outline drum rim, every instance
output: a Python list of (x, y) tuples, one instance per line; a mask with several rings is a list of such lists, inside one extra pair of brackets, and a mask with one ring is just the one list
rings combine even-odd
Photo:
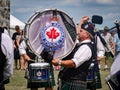
[(30, 66), (35, 66), (36, 68), (38, 64), (39, 67), (42, 66), (40, 67), (44, 66), (42, 67), (50, 66), (50, 64), (45, 62), (41, 62), (37, 63), (31, 63)]

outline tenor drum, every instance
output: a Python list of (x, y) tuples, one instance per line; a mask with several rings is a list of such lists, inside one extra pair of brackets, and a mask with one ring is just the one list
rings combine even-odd
[(50, 79), (50, 73), (49, 69), (50, 71), (50, 67), (49, 63), (33, 63), (29, 65), (29, 71), (30, 81), (33, 82), (48, 82)]
[(39, 11), (32, 15), (26, 24), (24, 32), (25, 39), (27, 40), (27, 44), (34, 53), (38, 56), (41, 54), (44, 49), (48, 50), (49, 51), (53, 51), (54, 53), (54, 58), (62, 58), (68, 55), (74, 48), (76, 44), (77, 38), (77, 34), (76, 25), (74, 23), (72, 18), (67, 15), (67, 14), (62, 11), (55, 9), (47, 9), (49, 10)]

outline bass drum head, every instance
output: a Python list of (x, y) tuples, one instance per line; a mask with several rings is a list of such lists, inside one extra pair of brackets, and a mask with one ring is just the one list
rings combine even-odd
[(27, 41), (27, 44), (34, 53), (38, 56), (41, 54), (44, 49), (48, 50), (49, 51), (53, 51), (54, 53), (54, 58), (62, 58), (66, 56), (72, 51), (76, 44), (77, 36), (77, 32), (76, 27), (72, 19), (65, 13), (59, 10), (55, 9), (45, 10), (41, 12), (36, 12), (28, 21), (25, 27), (25, 30), (24, 35)]

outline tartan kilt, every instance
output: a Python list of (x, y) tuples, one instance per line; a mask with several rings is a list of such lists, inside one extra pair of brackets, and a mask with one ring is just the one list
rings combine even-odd
[[(60, 90), (88, 90), (86, 89), (87, 87), (86, 81), (72, 80), (68, 80), (66, 81), (61, 81), (61, 89), (57, 89)], [(60, 88), (59, 85), (58, 88)]]
[(97, 60), (95, 60), (94, 64), (94, 68), (93, 66), (92, 70), (88, 70), (88, 73), (90, 73), (92, 78), (91, 80), (89, 79), (88, 78), (89, 77), (91, 76), (87, 76), (87, 84), (87, 89), (94, 89), (92, 88), (97, 89), (98, 89), (102, 88), (101, 80), (100, 73)]

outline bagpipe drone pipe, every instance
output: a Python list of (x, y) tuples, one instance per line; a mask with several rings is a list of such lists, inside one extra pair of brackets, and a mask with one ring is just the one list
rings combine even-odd
[(118, 37), (120, 38), (120, 21), (116, 19), (114, 22), (115, 26), (109, 29), (109, 33), (110, 32), (117, 30)]

